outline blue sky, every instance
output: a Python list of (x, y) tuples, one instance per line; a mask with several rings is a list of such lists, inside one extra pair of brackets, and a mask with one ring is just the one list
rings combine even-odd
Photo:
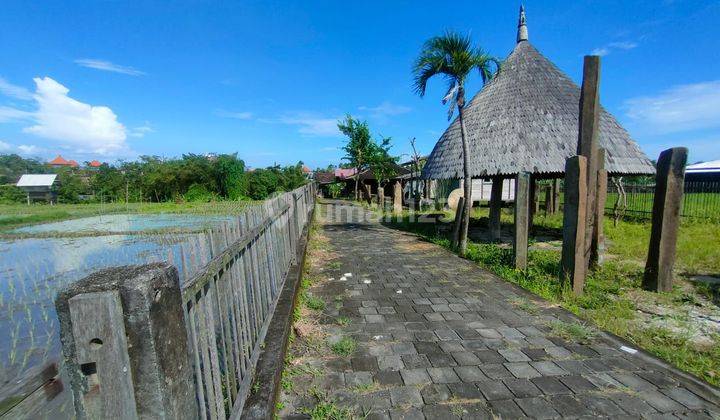
[[(395, 154), (410, 154), (409, 138), (416, 137), (421, 154), (429, 153), (447, 124), (445, 108), (440, 102), (444, 82), (434, 81), (424, 99), (412, 93), (410, 67), (424, 40), (447, 29), (470, 33), (476, 42), (491, 54), (504, 58), (514, 46), (519, 2), (460, 1), (444, 4), (434, 1), (285, 2), (271, 1), (49, 1), (37, 2), (4, 0), (0, 20), (0, 152), (50, 158), (59, 153), (79, 161), (131, 159), (140, 154), (178, 156), (183, 153), (236, 152), (252, 167), (303, 161), (313, 167), (339, 162), (341, 139), (334, 122), (347, 113), (367, 119), (374, 133), (393, 137)], [(637, 1), (525, 1), (531, 43), (579, 83), (584, 53), (602, 54), (601, 102), (619, 119), (652, 159), (664, 148), (680, 145), (690, 147), (690, 161), (720, 159), (720, 33), (720, 1), (667, 0)], [(467, 89), (473, 94), (479, 87), (477, 77)]]

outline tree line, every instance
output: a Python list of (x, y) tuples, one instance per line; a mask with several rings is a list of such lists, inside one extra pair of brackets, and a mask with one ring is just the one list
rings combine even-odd
[(277, 165), (261, 169), (247, 170), (244, 161), (235, 154), (224, 154), (209, 156), (194, 154), (186, 154), (179, 158), (166, 159), (155, 156), (140, 156), (137, 160), (122, 162), (115, 165), (104, 164), (97, 168), (78, 169), (72, 168), (53, 168), (35, 159), (26, 159), (16, 155), (0, 155), (0, 202), (23, 202), (25, 196), (22, 191), (12, 186), (23, 173), (57, 173), (59, 178), (58, 201), (68, 203), (87, 201), (121, 202), (211, 201), (216, 200), (262, 200), (277, 192), (288, 191), (303, 185), (306, 181), (302, 168), (302, 161), (295, 165), (281, 166)]

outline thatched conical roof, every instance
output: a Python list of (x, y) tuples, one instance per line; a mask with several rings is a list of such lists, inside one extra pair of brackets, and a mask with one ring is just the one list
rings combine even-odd
[[(470, 151), (470, 173), (473, 178), (494, 175), (512, 175), (524, 171), (540, 174), (559, 174), (564, 172), (565, 160), (577, 153), (580, 87), (533, 47), (528, 40), (523, 10), (518, 28), (517, 44), (505, 61), (498, 76), (473, 97), (464, 110), (464, 115)], [(606, 168), (610, 174), (652, 174), (655, 170), (650, 161), (611, 114), (601, 108), (599, 142), (606, 150)], [(462, 147), (459, 121), (456, 117), (437, 142), (423, 170), (423, 177), (433, 179), (462, 178)]]

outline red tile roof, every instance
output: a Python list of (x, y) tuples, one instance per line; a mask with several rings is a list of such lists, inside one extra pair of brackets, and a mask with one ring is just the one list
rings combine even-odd
[(92, 160), (94, 161), (89, 162), (88, 166), (93, 167), (99, 167), (103, 164), (102, 163), (96, 160)]
[(60, 155), (57, 156), (57, 157), (52, 160), (48, 162), (48, 164), (53, 165), (70, 165), (70, 162), (66, 160)]
[(308, 167), (304, 165), (303, 165), (302, 169), (303, 173), (307, 174), (312, 173), (312, 170)]

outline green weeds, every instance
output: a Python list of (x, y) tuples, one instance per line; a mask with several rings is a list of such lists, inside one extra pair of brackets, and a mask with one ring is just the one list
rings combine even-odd
[(341, 356), (349, 356), (353, 354), (356, 350), (357, 344), (354, 339), (348, 337), (344, 337), (339, 340), (330, 346), (334, 354)]

